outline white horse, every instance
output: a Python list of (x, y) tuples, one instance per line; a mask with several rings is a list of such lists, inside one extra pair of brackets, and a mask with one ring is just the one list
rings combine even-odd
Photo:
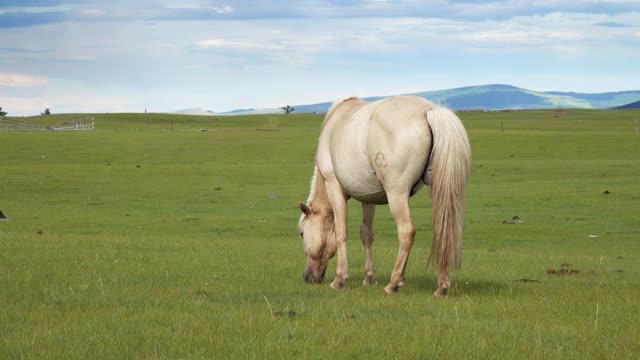
[(332, 104), (322, 123), (310, 193), (306, 203), (299, 203), (302, 214), (297, 228), (303, 239), (306, 258), (305, 281), (316, 283), (323, 281), (328, 262), (337, 252), (338, 260), (335, 277), (330, 286), (336, 289), (343, 288), (348, 277), (347, 246), (347, 200), (352, 197), (363, 203), (363, 220), (360, 233), (366, 254), (364, 286), (376, 284), (372, 251), (375, 204), (387, 204), (397, 224), (399, 251), (389, 284), (383, 289), (388, 293), (396, 293), (404, 284), (404, 273), (416, 231), (409, 207), (409, 198), (426, 183), (432, 195), (434, 237), (429, 261), (435, 264), (438, 272), (438, 287), (435, 296), (446, 296), (450, 287), (449, 270), (460, 267), (465, 185), (469, 171), (471, 150), (466, 131), (458, 117), (451, 111), (416, 96), (396, 96), (372, 102), (351, 98)]

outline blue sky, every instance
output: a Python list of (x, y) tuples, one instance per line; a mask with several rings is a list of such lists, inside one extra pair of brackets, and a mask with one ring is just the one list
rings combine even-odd
[(640, 1), (614, 0), (529, 0), (457, 1), (435, 0), (361, 0), (341, 1), (319, 0), (287, 1), (150, 0), (80, 1), (44, 0), (0, 1), (0, 106), (11, 115), (34, 115), (49, 107), (53, 113), (74, 112), (160, 112), (196, 107), (219, 111), (250, 107), (261, 108), (329, 101), (352, 95), (365, 96), (395, 94), (494, 83), (505, 83), (536, 90), (596, 92), (640, 89)]

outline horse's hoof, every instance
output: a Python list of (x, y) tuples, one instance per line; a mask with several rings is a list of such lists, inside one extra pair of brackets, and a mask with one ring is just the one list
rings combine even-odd
[(434, 292), (434, 296), (437, 297), (447, 297), (448, 295), (448, 288), (439, 288)]
[(364, 286), (373, 286), (378, 284), (377, 280), (372, 276), (366, 275), (362, 283), (363, 283)]
[(396, 285), (388, 284), (384, 289), (385, 293), (390, 294), (390, 295), (394, 294), (398, 292), (398, 286)]
[(330, 285), (330, 287), (334, 289), (339, 290), (344, 288), (345, 284), (343, 280), (340, 280), (336, 278)]

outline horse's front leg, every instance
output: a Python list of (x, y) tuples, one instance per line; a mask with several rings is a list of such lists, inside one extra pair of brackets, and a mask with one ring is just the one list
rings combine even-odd
[(364, 246), (366, 255), (365, 264), (365, 277), (362, 285), (369, 286), (377, 284), (375, 277), (375, 269), (372, 251), (372, 246), (374, 238), (373, 223), (375, 212), (375, 204), (368, 204), (362, 203), (363, 213), (363, 220), (360, 231), (360, 236)]
[(389, 205), (392, 214), (397, 224), (398, 237), (399, 241), (399, 249), (396, 262), (391, 277), (390, 282), (384, 289), (386, 293), (391, 294), (397, 292), (400, 287), (404, 286), (404, 275), (408, 259), (413, 243), (416, 231), (410, 212), (408, 200), (408, 194), (401, 194), (397, 195), (388, 195)]
[(326, 182), (327, 193), (334, 215), (334, 227), (337, 249), (337, 265), (335, 279), (330, 285), (333, 289), (341, 289), (345, 286), (348, 275), (347, 244), (347, 198), (343, 191), (341, 186), (337, 182)]

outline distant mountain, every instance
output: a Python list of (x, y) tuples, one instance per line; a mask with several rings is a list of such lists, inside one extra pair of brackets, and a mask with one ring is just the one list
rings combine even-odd
[[(597, 93), (562, 92), (554, 91), (540, 92), (503, 84), (483, 85), (407, 94), (422, 97), (455, 110), (484, 110), (489, 111), (511, 109), (546, 109), (569, 108), (589, 108), (600, 109), (611, 108), (635, 102), (640, 101), (640, 90), (632, 91)], [(325, 113), (333, 102), (329, 101), (319, 103), (294, 105), (295, 113)], [(283, 113), (279, 107), (269, 109), (240, 109), (222, 113), (216, 113), (216, 115), (235, 115), (268, 114)], [(380, 96), (365, 97), (365, 100), (372, 101), (384, 98)]]
[[(538, 92), (509, 85), (496, 84), (492, 85), (475, 86), (411, 94), (425, 98), (455, 110), (493, 110), (516, 109), (535, 109), (558, 108), (589, 108), (594, 107), (587, 101), (582, 99), (561, 94), (551, 94), (543, 92)], [(640, 90), (638, 94), (640, 99)]]
[(176, 111), (168, 112), (168, 114), (191, 115), (198, 115), (205, 116), (218, 115), (222, 116), (227, 115), (244, 115), (267, 114), (282, 113), (282, 110), (278, 108), (256, 109), (248, 108), (250, 109), (238, 109), (226, 112), (217, 113), (209, 110), (205, 110), (202, 108), (190, 108)]
[(614, 107), (614, 109), (640, 109), (640, 101), (635, 101), (635, 102), (627, 104), (620, 106)]
[(456, 110), (482, 110), (529, 109), (572, 108), (609, 108), (640, 100), (640, 90), (619, 92), (597, 93), (557, 92), (552, 91), (542, 92), (525, 89), (509, 85), (493, 84), (417, 93), (411, 94), (425, 98)]
[(609, 108), (626, 104), (631, 102), (640, 101), (640, 91), (624, 91), (620, 92), (592, 93), (559, 92), (544, 92), (547, 94), (572, 97), (584, 100), (590, 103), (592, 108)]
[(190, 109), (185, 109), (172, 112), (170, 112), (170, 114), (191, 115), (203, 115), (207, 116), (214, 115), (216, 114), (214, 112), (205, 110), (201, 108), (192, 108)]
[(255, 109), (251, 108), (247, 109), (237, 109), (230, 111), (222, 113), (220, 114), (227, 114), (232, 115), (230, 114), (247, 113), (251, 113), (255, 111)]
[(283, 111), (279, 108), (266, 108), (264, 109), (238, 109), (226, 112), (217, 113), (217, 115), (246, 115), (267, 114), (271, 114), (282, 113)]

